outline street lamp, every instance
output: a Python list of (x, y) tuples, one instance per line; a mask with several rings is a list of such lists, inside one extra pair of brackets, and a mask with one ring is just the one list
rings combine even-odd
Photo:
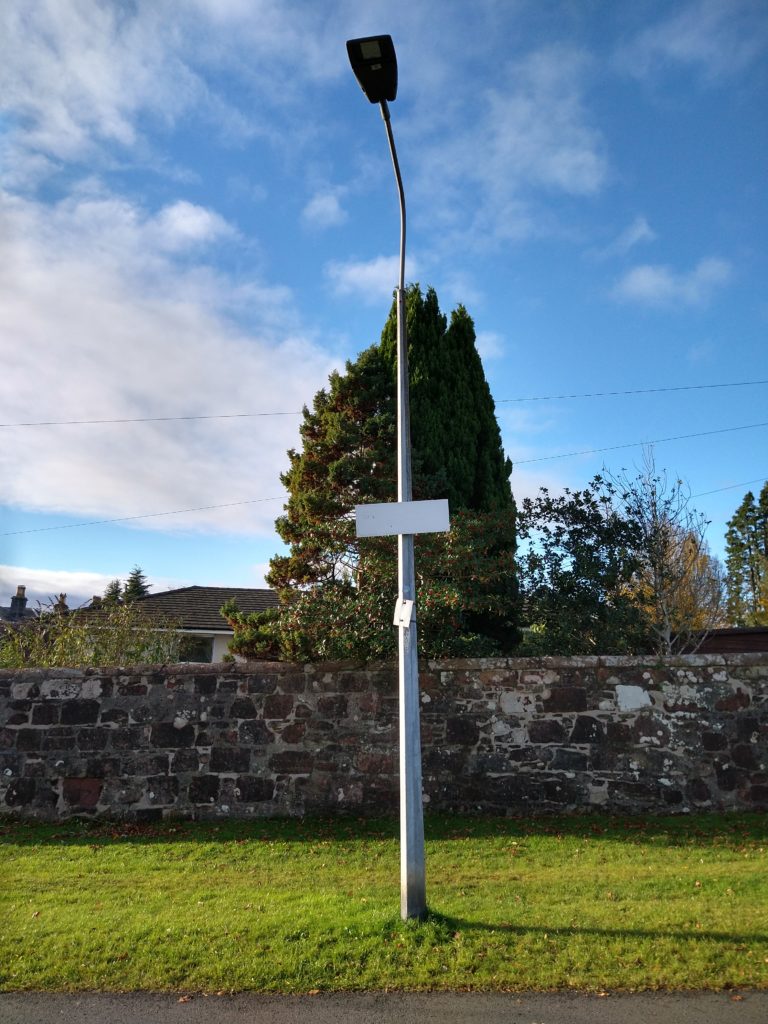
[[(399, 759), (400, 781), (401, 903), (401, 918), (423, 918), (426, 913), (426, 897), (419, 702), (417, 637), (415, 609), (414, 535), (398, 533), (398, 597), (395, 615), (399, 636)], [(388, 102), (395, 99), (397, 91), (397, 62), (393, 42), (389, 35), (349, 40), (346, 45), (351, 65), (359, 84), (370, 102), (379, 103), (386, 130), (399, 195), (401, 232), (400, 239), (399, 283), (396, 292), (397, 327), (397, 434), (398, 502), (412, 502), (411, 456), (405, 296), (405, 253), (406, 223), (404, 191), (391, 127)]]

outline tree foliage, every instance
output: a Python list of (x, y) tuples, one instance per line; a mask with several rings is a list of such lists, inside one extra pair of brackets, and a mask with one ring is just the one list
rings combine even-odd
[[(504, 455), (494, 405), (477, 349), (474, 324), (465, 307), (460, 305), (451, 313), (450, 324), (440, 311), (436, 292), (429, 288), (425, 296), (414, 285), (407, 293), (408, 349), (412, 437), (415, 456), (414, 475), (414, 493), (448, 498), (451, 509), (470, 509), (474, 511), (492, 511), (510, 508), (512, 500), (509, 478), (513, 465)], [(396, 379), (396, 309), (394, 304), (382, 334), (380, 349), (390, 369), (393, 385)]]
[(519, 536), (526, 546), (519, 559), (525, 618), (529, 626), (521, 653), (571, 654), (586, 653), (618, 654), (651, 651), (662, 654), (695, 649), (708, 630), (722, 623), (722, 570), (705, 545), (706, 520), (691, 507), (685, 484), (656, 471), (650, 451), (636, 478), (624, 473), (614, 477), (596, 476), (584, 489), (553, 497), (544, 488), (537, 498), (524, 500), (520, 516)]
[(122, 592), (122, 600), (126, 602), (130, 602), (149, 595), (150, 586), (145, 575), (139, 566), (134, 566), (127, 579)]
[(124, 666), (153, 663), (164, 664), (178, 660), (179, 638), (174, 623), (170, 621), (159, 623), (155, 619), (150, 623), (136, 603), (106, 605), (99, 609), (83, 609), (65, 613), (44, 611), (37, 617), (5, 630), (0, 636), (0, 668), (26, 668), (108, 666)]
[(632, 595), (631, 583), (639, 567), (637, 551), (639, 532), (636, 525), (623, 516), (617, 502), (617, 488), (599, 474), (581, 490), (565, 489), (561, 496), (553, 496), (543, 487), (537, 497), (523, 500), (517, 532), (524, 547), (518, 558), (525, 621), (528, 625), (520, 654), (627, 654), (644, 650), (648, 642), (648, 625)]
[[(392, 616), (396, 591), (396, 538), (355, 538), (354, 504), (396, 499), (396, 312), (394, 304), (379, 344), (366, 350), (341, 373), (334, 373), (303, 414), (300, 451), (289, 451), (289, 468), (282, 477), (289, 499), (275, 526), (289, 551), (272, 559), (266, 581), (280, 593), (280, 614), (243, 616), (234, 608), (227, 609), (236, 634), (231, 650), (253, 657), (279, 653), (288, 659), (351, 658), (362, 660), (391, 657), (397, 648)], [(424, 655), (490, 653), (508, 650), (516, 641), (516, 589), (514, 568), (515, 516), (508, 476), (511, 468), (503, 453), (492, 399), (475, 346), (474, 325), (463, 306), (454, 311), (449, 326), (433, 291), (410, 286), (406, 298), (408, 333), (414, 499), (448, 497), (452, 515), (451, 533), (418, 536), (416, 546), (419, 644)]]
[(121, 581), (116, 578), (109, 583), (105, 589), (103, 597), (103, 602), (110, 604), (116, 604), (120, 602), (122, 598), (123, 588)]
[(705, 537), (708, 524), (704, 516), (690, 506), (690, 491), (681, 479), (669, 479), (667, 472), (657, 472), (651, 450), (645, 452), (644, 465), (636, 477), (630, 478), (625, 472), (615, 478), (623, 514), (636, 530), (635, 550), (637, 565), (632, 585), (633, 595), (648, 623), (656, 653), (665, 654), (694, 650), (709, 630), (723, 623), (723, 576), (719, 563), (710, 554)]
[(735, 626), (755, 626), (768, 625), (768, 480), (763, 486), (757, 499), (752, 492), (748, 492), (727, 525), (726, 542), (726, 571), (727, 610), (729, 621)]

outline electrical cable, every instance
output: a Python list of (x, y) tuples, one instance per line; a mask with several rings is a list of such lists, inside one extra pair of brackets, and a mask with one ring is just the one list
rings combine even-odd
[[(172, 422), (253, 418), (277, 416), (298, 416), (303, 414), (299, 411), (266, 412), (145, 417), (57, 421), (29, 421), (10, 423), (0, 423), (0, 428), (88, 425), (103, 425), (133, 423)], [(665, 387), (586, 393), (519, 397), (495, 400), (496, 405), (515, 403), (635, 395), (763, 385), (768, 384), (768, 380), (756, 380), (727, 383)]]
[(515, 466), (591, 454), (656, 444), (677, 440), (694, 438), (768, 426), (768, 421), (759, 423), (686, 434), (603, 447), (529, 459), (513, 461)]
[(299, 416), (302, 412), (259, 412), (254, 413), (220, 414), (153, 417), (145, 417), (81, 420), (57, 421), (34, 421), (11, 423), (0, 423), (0, 428), (54, 426), (95, 425), (162, 422), (251, 418), (277, 416)]
[(129, 516), (119, 517), (97, 521), (93, 521), (7, 532), (0, 534), (0, 536), (14, 536), (22, 534), (26, 534), (109, 524), (142, 519), (175, 515), (193, 512), (220, 509), (250, 504), (281, 500), (284, 500), (284, 496), (257, 499), (169, 511)]
[(747, 486), (754, 483), (760, 483), (768, 479), (768, 473), (767, 475), (740, 483), (733, 484), (692, 495), (691, 498), (696, 498), (728, 490)]
[(768, 380), (758, 380), (727, 383), (649, 388), (643, 389), (623, 390), (577, 394), (568, 394), (505, 399), (496, 399), (496, 404), (520, 402), (571, 399), (618, 396), (699, 390), (728, 387), (737, 387), (768, 384)]
[[(255, 499), (229, 503), (177, 510), (116, 518), (25, 530), (0, 533), (0, 536), (14, 536), (18, 535), (108, 524), (148, 518), (168, 516), (193, 512), (219, 509), (272, 501), (283, 500), (284, 496), (269, 498)], [(691, 499), (755, 483), (762, 482), (766, 477), (759, 477), (751, 480), (692, 495)], [(733, 429), (747, 429), (745, 428), (729, 428)]]

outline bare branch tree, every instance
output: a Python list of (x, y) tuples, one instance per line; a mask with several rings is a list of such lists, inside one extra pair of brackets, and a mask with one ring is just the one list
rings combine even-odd
[(708, 522), (705, 517), (690, 506), (690, 489), (681, 479), (671, 480), (665, 471), (657, 471), (652, 448), (644, 451), (642, 468), (635, 478), (630, 478), (625, 471), (610, 478), (618, 490), (625, 517), (636, 525), (638, 532), (638, 567), (632, 584), (637, 599), (644, 609), (654, 638), (657, 653), (662, 654), (696, 650), (709, 630), (723, 622), (724, 598), (724, 576), (718, 561), (710, 554), (705, 537)]

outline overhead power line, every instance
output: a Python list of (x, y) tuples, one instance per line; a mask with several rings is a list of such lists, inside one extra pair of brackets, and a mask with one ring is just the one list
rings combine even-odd
[(96, 521), (92, 521), (15, 531), (11, 531), (0, 534), (0, 536), (13, 536), (17, 535), (110, 524), (129, 521), (158, 517), (170, 516), (201, 511), (215, 510), (271, 501), (284, 500), (284, 496), (249, 500), (169, 511), (129, 516), (118, 517)]
[(513, 465), (519, 465), (599, 453), (647, 445), (652, 445), (677, 440), (694, 438), (768, 426), (768, 421), (759, 423), (732, 427), (700, 432), (647, 440), (572, 452), (555, 455), (515, 461)]
[[(240, 506), (250, 504), (282, 500), (284, 496), (247, 500), (236, 502), (139, 515), (114, 518), (96, 521), (92, 521), (2, 533), (0, 536), (13, 536), (17, 535), (110, 524), (149, 518), (169, 516), (201, 511), (215, 510)], [(755, 479), (700, 493), (690, 496), (695, 498), (764, 481), (767, 477), (763, 476)], [(746, 428), (728, 428), (732, 429), (748, 429)]]
[[(64, 421), (28, 421), (9, 423), (0, 423), (0, 428), (39, 427), (86, 425), (102, 425), (139, 423), (219, 420), (302, 415), (301, 411), (275, 411), (273, 412), (261, 412), (218, 414), (194, 414), (178, 416), (136, 417), (68, 420)], [(762, 380), (709, 384), (608, 391), (600, 392), (518, 397), (494, 400), (497, 405), (515, 403), (651, 394), (763, 385), (768, 384), (767, 380)]]
[(732, 489), (748, 486), (754, 483), (760, 483), (768, 479), (768, 473), (766, 475), (743, 482), (729, 485), (693, 495), (691, 495), (692, 498), (696, 498)]
[(663, 387), (574, 394), (567, 394), (504, 399), (496, 399), (496, 404), (570, 399), (591, 398), (675, 392), (747, 386), (768, 384), (768, 380), (758, 380), (727, 383)]
[(267, 417), (276, 416), (292, 416), (301, 415), (301, 412), (268, 412), (217, 414), (153, 417), (144, 417), (55, 421), (31, 421), (12, 423), (0, 423), (0, 428), (54, 426), (119, 424), (161, 422), (169, 422)]

